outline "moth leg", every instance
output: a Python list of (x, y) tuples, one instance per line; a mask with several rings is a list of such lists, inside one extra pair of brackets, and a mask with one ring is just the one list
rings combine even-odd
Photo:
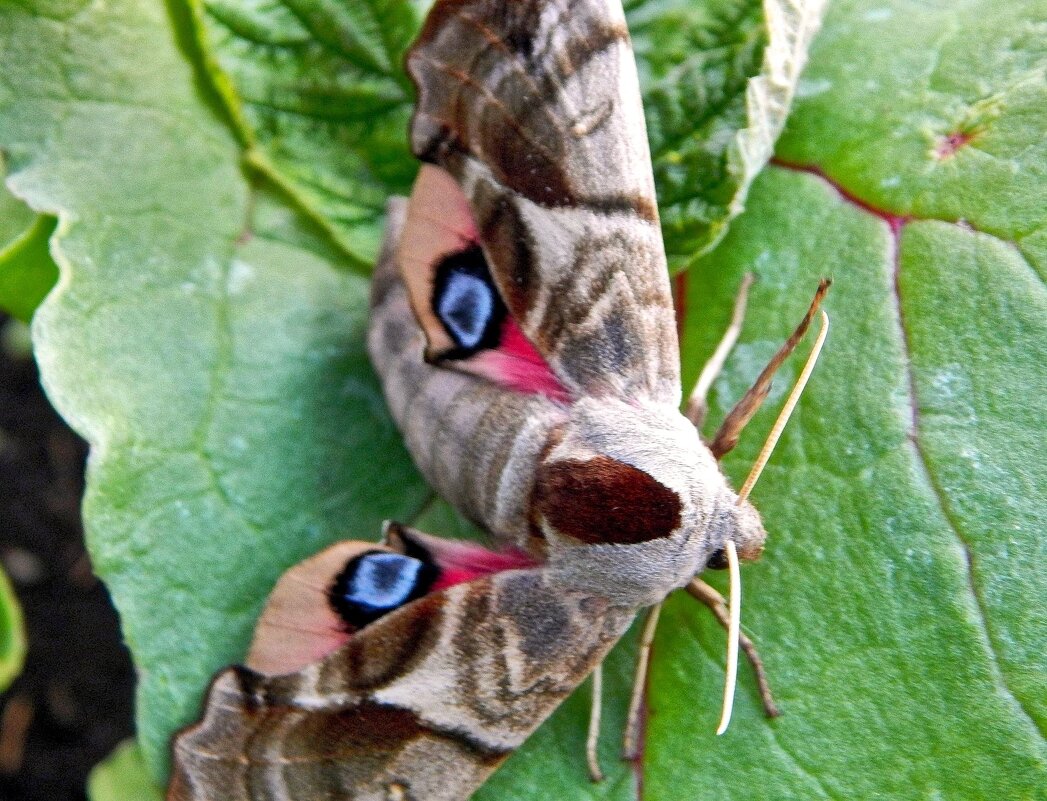
[(591, 689), (591, 705), (590, 716), (586, 746), (586, 756), (590, 778), (595, 783), (599, 783), (605, 779), (599, 764), (597, 749), (598, 745), (602, 708), (602, 662), (596, 666), (592, 674)]
[(638, 757), (638, 749), (640, 714), (646, 682), (652, 645), (662, 605), (658, 603), (650, 608), (645, 621), (638, 652), (633, 685), (623, 739), (623, 759), (633, 760)]
[(724, 419), (709, 447), (715, 457), (719, 459), (736, 446), (742, 430), (762, 404), (770, 390), (771, 382), (776, 371), (803, 337), (807, 330), (831, 284), (831, 279), (822, 279), (807, 312), (795, 330), (772, 358), (751, 387)]
[(713, 383), (720, 373), (729, 354), (740, 334), (745, 314), (749, 289), (754, 280), (752, 273), (746, 273), (736, 296), (730, 322), (715, 350), (701, 370), (693, 392), (687, 402), (684, 414), (698, 429), (703, 423), (708, 410), (707, 397)]
[[(742, 632), (739, 637), (739, 645), (752, 665), (758, 686), (763, 707), (767, 717), (776, 717), (781, 714), (774, 701), (762, 661), (752, 640)], [(715, 588), (696, 577), (685, 588), (690, 595), (707, 606), (726, 631), (729, 625), (729, 615), (725, 599)]]

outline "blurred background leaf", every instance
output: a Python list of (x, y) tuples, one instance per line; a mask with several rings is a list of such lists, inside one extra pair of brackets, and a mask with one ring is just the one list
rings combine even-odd
[[(11, 194), (4, 185), (0, 183), (0, 310), (24, 322), (29, 322), (33, 312), (57, 280), (58, 270), (49, 253), (48, 246), (49, 240), (56, 227), (56, 219), (46, 215), (36, 215), (23, 203)], [(5, 174), (3, 161), (0, 157), (0, 177)]]
[(163, 794), (152, 780), (146, 768), (137, 743), (131, 739), (120, 744), (111, 755), (93, 769), (88, 779), (87, 794), (90, 801), (161, 801)]
[(9, 579), (2, 569), (0, 571), (0, 692), (7, 688), (20, 672), (24, 663), (26, 650), (26, 637), (22, 612)]

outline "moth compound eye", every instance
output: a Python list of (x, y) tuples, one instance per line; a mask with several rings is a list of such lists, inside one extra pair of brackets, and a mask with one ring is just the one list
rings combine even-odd
[(370, 551), (352, 559), (338, 575), (329, 591), (329, 600), (336, 613), (354, 629), (359, 629), (402, 606), (426, 594), (437, 577), (438, 571), (434, 566), (413, 557), (380, 551)]
[(706, 569), (722, 570), (727, 569), (729, 565), (725, 549), (722, 547), (715, 550), (706, 562)]
[(498, 346), (502, 321), (506, 318), (507, 311), (490, 274), (486, 259), (480, 247), (476, 246), (445, 257), (436, 269), (432, 301), (433, 311), (457, 346), (457, 352), (447, 354), (444, 358), (465, 358), (480, 350)]

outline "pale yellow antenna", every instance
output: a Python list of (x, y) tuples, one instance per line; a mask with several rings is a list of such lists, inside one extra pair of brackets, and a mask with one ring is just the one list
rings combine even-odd
[(820, 313), (821, 319), (821, 326), (815, 343), (801, 373), (787, 399), (738, 495), (737, 505), (741, 505), (747, 498), (761, 474), (775, 447), (812, 373), (827, 335), (829, 327), (829, 316), (823, 309)]
[[(741, 505), (748, 497), (767, 463), (812, 373), (825, 341), (829, 327), (829, 316), (821, 310), (821, 325), (817, 338), (800, 375), (790, 393), (738, 495), (737, 505)], [(735, 543), (729, 540), (724, 544), (730, 573), (729, 620), (726, 676), (721, 720), (716, 733), (720, 735), (726, 731), (732, 714), (737, 671), (740, 630), (740, 613), (741, 591), (740, 572)]]
[(733, 541), (727, 539), (725, 546), (729, 569), (729, 620), (726, 675), (721, 719), (716, 732), (717, 736), (722, 735), (728, 727), (732, 714), (737, 675), (740, 624), (741, 585), (739, 563), (736, 547)]

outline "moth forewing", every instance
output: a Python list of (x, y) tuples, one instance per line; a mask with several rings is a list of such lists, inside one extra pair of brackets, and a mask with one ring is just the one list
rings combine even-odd
[(301, 625), (308, 662), (252, 649), (251, 668), (231, 668), (215, 678), (203, 720), (177, 737), (170, 800), (303, 798), (462, 801), (595, 669), (640, 608), (655, 605), (735, 545), (742, 558), (756, 558), (767, 536), (755, 507), (732, 490), (691, 423), (680, 413), (679, 347), (637, 78), (622, 8), (616, 0), (436, 0), (406, 61), (419, 95), (409, 139), (423, 166), (410, 205), (394, 198), (372, 291), (368, 349), (393, 416), (419, 469), (442, 496), (520, 558), (449, 549), (406, 531), (390, 528), (387, 544), (405, 560), (358, 553), (324, 584), (312, 576), (301, 583), (314, 604), (327, 603), (346, 623), (335, 650), (318, 657), (297, 601), (279, 600), (260, 625), (267, 641), (288, 625)]
[[(217, 675), (209, 691), (203, 720), (180, 733), (174, 740), (174, 772), (168, 792), (169, 801), (288, 799), (292, 798), (385, 799), (390, 787), (400, 786), (409, 798), (451, 801), (466, 799), (599, 663), (630, 622), (633, 613), (558, 584), (554, 575), (519, 556), (505, 556), (470, 544), (437, 545), (407, 530), (387, 551), (368, 543), (340, 543), (284, 575), (268, 607), (280, 610), (285, 589), (306, 574), (310, 585), (338, 586), (369, 608), (387, 596), (404, 597), (397, 585), (413, 571), (380, 576), (389, 557), (405, 562), (433, 560), (433, 587), (451, 584), (391, 610), (348, 636), (342, 645), (297, 670), (271, 675), (246, 667), (233, 667)], [(378, 560), (374, 571), (357, 571), (364, 583), (338, 585), (337, 578), (368, 560)], [(265, 620), (256, 631), (256, 641), (280, 636)], [(309, 595), (316, 604), (336, 601), (329, 592)]]

